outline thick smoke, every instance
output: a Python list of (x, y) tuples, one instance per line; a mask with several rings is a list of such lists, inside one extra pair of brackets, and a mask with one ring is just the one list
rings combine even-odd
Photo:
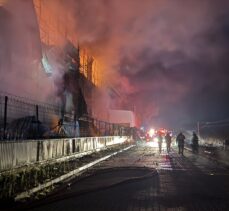
[[(4, 93), (20, 96), (39, 101), (51, 103), (56, 103), (57, 99), (56, 95), (58, 89), (57, 85), (60, 85), (60, 82), (66, 68), (63, 64), (61, 45), (49, 50), (44, 49), (44, 46), (41, 42), (40, 37), (39, 26), (34, 6), (33, 1), (19, 0), (7, 0), (0, 7), (0, 28), (1, 26), (0, 35), (0, 91)], [(46, 51), (46, 55), (49, 56), (49, 61), (52, 66), (52, 77), (49, 77), (45, 72), (41, 64), (42, 58), (42, 49)]]
[(30, 96), (32, 92), (33, 94), (37, 93), (38, 85), (34, 79), (37, 78), (37, 71), (33, 71), (37, 68), (37, 64), (41, 57), (41, 47), (39, 39), (39, 33), (33, 8), (33, 4), (23, 1), (12, 1), (7, 3), (4, 7), (0, 7), (0, 25), (1, 29), (0, 34), (0, 67), (1, 77), (0, 90), (14, 93), (19, 95)]
[(142, 124), (173, 127), (187, 127), (195, 125), (196, 121), (207, 121), (223, 119), (229, 117), (228, 108), (229, 104), (227, 83), (229, 78), (228, 74), (229, 14), (228, 16), (229, 3), (225, 0), (216, 1), (210, 0), (197, 1), (165, 0), (161, 1), (145, 0), (92, 0), (88, 1), (82, 0), (50, 0), (49, 2), (68, 16), (68, 30), (75, 33), (81, 45), (85, 47), (103, 63), (103, 77), (106, 81), (105, 86), (115, 88), (120, 95), (122, 107), (131, 107), (135, 109)]
[(227, 97), (229, 93), (227, 86), (229, 77), (228, 72), (228, 49), (229, 39), (228, 29), (229, 25), (228, 2), (223, 0), (219, 1), (157, 1), (145, 0), (141, 1), (133, 0), (117, 0), (109, 1), (97, 0), (87, 1), (72, 1), (70, 12), (76, 20), (75, 28), (83, 44), (90, 46), (91, 50), (102, 59), (105, 66), (105, 75), (108, 85), (112, 83), (122, 96), (124, 106), (128, 105), (134, 107), (143, 123), (159, 126), (176, 127), (193, 127), (197, 121), (210, 121), (227, 118), (229, 115), (228, 111), (229, 101)]

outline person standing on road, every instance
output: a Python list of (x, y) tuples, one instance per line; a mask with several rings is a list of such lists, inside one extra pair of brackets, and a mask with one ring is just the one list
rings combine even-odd
[(159, 149), (159, 153), (161, 153), (162, 146), (162, 142), (163, 138), (160, 132), (158, 135), (158, 143)]
[(176, 140), (178, 144), (179, 154), (183, 155), (184, 145), (185, 136), (181, 133), (179, 133), (176, 139)]
[(193, 131), (192, 144), (192, 149), (193, 153), (198, 153), (199, 143), (199, 139), (196, 133), (194, 132)]
[(167, 133), (165, 137), (166, 145), (168, 154), (170, 152), (171, 144), (171, 137), (169, 133)]

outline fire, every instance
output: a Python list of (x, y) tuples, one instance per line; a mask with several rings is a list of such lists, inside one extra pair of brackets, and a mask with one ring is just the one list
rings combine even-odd
[(93, 56), (89, 55), (89, 54), (85, 48), (81, 50), (80, 51), (80, 72), (89, 80), (95, 85), (97, 86), (101, 86), (101, 66), (99, 62)]
[[(60, 9), (60, 4), (59, 6), (57, 2), (44, 0), (33, 0), (35, 9), (37, 16), (40, 32), (40, 38), (42, 42), (48, 46), (62, 46), (67, 40), (71, 42), (75, 48), (78, 48), (78, 38), (75, 32), (74, 27), (74, 19), (71, 19), (68, 14), (64, 11)], [(80, 47), (80, 72), (90, 81), (96, 86), (101, 86), (102, 79), (101, 66), (100, 62), (88, 53), (87, 49)]]

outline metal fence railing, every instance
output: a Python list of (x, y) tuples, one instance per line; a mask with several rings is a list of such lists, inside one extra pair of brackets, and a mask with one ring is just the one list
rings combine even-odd
[(132, 129), (127, 126), (105, 122), (88, 116), (84, 116), (75, 121), (73, 115), (69, 113), (65, 113), (64, 120), (61, 114), (61, 107), (56, 105), (46, 104), (30, 100), (30, 99), (19, 97), (7, 94), (0, 94), (0, 140), (17, 140), (30, 139), (53, 138), (76, 137), (99, 136), (121, 135), (119, 136), (129, 135)]
[(24, 98), (11, 95), (6, 95), (0, 94), (0, 138), (10, 140), (14, 139), (34, 138), (38, 137), (42, 135), (42, 131), (46, 130), (50, 127), (55, 116), (58, 117), (60, 114), (60, 110), (58, 106), (47, 104), (41, 103)]

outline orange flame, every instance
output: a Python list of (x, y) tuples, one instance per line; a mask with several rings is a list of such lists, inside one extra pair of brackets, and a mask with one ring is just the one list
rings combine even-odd
[[(68, 39), (72, 43), (75, 48), (78, 48), (78, 42), (76, 34), (74, 28), (73, 29), (74, 22), (71, 18), (67, 16), (65, 12), (61, 11), (58, 6), (55, 7), (56, 4), (52, 1), (42, 0), (33, 0), (36, 13), (39, 25), (40, 33), (40, 38), (43, 43), (50, 46), (62, 46)], [(80, 49), (80, 72), (90, 81), (96, 86), (102, 86), (102, 81), (101, 64), (94, 57), (90, 55), (86, 49)]]

